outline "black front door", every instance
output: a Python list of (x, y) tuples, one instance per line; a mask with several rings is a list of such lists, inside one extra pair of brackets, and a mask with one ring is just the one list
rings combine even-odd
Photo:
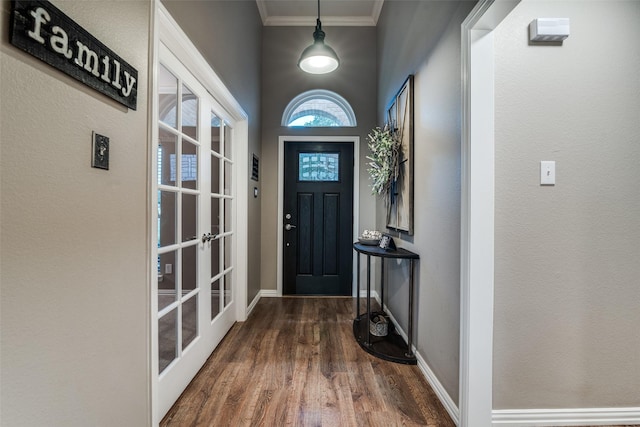
[(284, 189), (283, 266), (284, 294), (315, 295), (352, 295), (353, 190), (353, 143), (285, 142)]

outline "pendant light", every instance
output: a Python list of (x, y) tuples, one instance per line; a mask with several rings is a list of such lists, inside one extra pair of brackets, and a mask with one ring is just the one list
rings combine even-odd
[(331, 72), (338, 68), (339, 64), (339, 60), (334, 50), (324, 43), (325, 34), (321, 27), (320, 14), (320, 0), (318, 0), (318, 16), (314, 33), (313, 34), (314, 40), (313, 44), (307, 47), (302, 53), (298, 62), (298, 67), (307, 73), (316, 74), (323, 74)]

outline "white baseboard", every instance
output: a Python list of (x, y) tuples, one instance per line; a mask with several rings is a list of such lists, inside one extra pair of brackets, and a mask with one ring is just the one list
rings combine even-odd
[(460, 416), (459, 409), (456, 404), (430, 368), (419, 352), (414, 350), (418, 362), (418, 366), (423, 375), (426, 379), (452, 419), (455, 424), (459, 426)]
[(259, 301), (262, 297), (278, 297), (277, 290), (260, 290), (256, 296), (254, 298), (247, 308), (247, 317), (249, 316)]
[(261, 290), (259, 294), (260, 294), (261, 297), (268, 297), (270, 298), (275, 297), (279, 297), (277, 290), (273, 289), (274, 290)]
[(492, 425), (525, 427), (554, 426), (581, 426), (588, 425), (592, 426), (603, 425), (633, 425), (640, 424), (640, 407), (632, 407), (628, 408), (587, 408), (565, 409), (533, 409), (511, 410), (493, 410)]

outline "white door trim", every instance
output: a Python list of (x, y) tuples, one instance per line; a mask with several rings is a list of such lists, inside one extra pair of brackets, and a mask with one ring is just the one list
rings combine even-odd
[[(168, 47), (222, 107), (220, 118), (228, 122), (234, 123), (234, 141), (236, 148), (233, 154), (235, 172), (233, 184), (235, 190), (236, 214), (234, 232), (236, 236), (233, 260), (235, 321), (246, 321), (247, 311), (248, 231), (248, 191), (244, 191), (248, 185), (248, 162), (242, 159), (248, 159), (248, 116), (208, 63), (159, 0), (152, 0), (152, 25), (153, 32), (150, 63), (150, 78), (152, 90), (149, 100), (151, 114), (149, 118), (150, 151), (149, 156), (150, 160), (148, 176), (149, 200), (149, 214), (150, 218), (157, 203), (154, 187), (158, 178), (154, 175), (155, 155), (153, 150), (157, 129), (158, 114), (156, 102), (157, 86), (157, 68), (159, 47), (161, 43)], [(158, 362), (154, 356), (158, 352), (156, 315), (158, 302), (152, 297), (153, 292), (149, 292), (150, 342), (150, 363), (151, 425), (156, 426), (160, 421), (158, 392), (159, 388), (158, 369)], [(155, 265), (150, 262), (149, 290), (157, 289)], [(157, 247), (155, 224), (149, 220), (150, 247)]]
[(493, 31), (521, 0), (480, 0), (461, 26), (462, 36), (462, 169), (461, 232), (461, 301), (460, 342), (459, 427), (487, 427), (492, 425), (493, 333), (494, 270), (494, 61)]
[[(278, 223), (277, 228), (277, 297), (283, 296), (283, 270), (282, 266), (283, 258), (283, 225), (284, 169), (284, 145), (286, 141), (299, 142), (325, 142), (329, 143), (348, 142), (352, 142), (354, 149), (353, 182), (353, 240), (357, 241), (359, 226), (359, 179), (360, 159), (359, 155), (360, 149), (360, 136), (280, 136), (278, 148), (278, 193), (277, 197), (278, 209), (277, 219)], [(354, 256), (354, 264), (352, 283), (352, 295), (355, 296), (355, 279), (356, 275), (355, 262), (355, 253)]]

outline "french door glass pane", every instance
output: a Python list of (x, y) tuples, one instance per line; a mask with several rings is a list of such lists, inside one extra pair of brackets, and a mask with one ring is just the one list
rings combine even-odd
[(217, 156), (211, 155), (211, 193), (220, 194), (220, 164), (221, 160)]
[(217, 235), (221, 233), (220, 222), (220, 199), (213, 197), (211, 200), (211, 234)]
[(231, 303), (232, 299), (232, 294), (231, 285), (232, 283), (231, 278), (231, 274), (233, 273), (228, 273), (230, 274), (225, 275), (223, 281), (225, 290), (224, 291), (224, 307), (226, 307)]
[(227, 195), (231, 195), (232, 185), (232, 164), (229, 162), (225, 161), (224, 164), (224, 194)]
[(221, 270), (220, 267), (220, 247), (222, 239), (216, 239), (211, 241), (211, 277), (214, 277), (219, 274)]
[(191, 90), (184, 85), (182, 85), (182, 132), (194, 139), (198, 140), (197, 128), (198, 130), (198, 109), (199, 101), (197, 97), (193, 94)]
[(220, 312), (220, 298), (221, 294), (220, 285), (220, 278), (211, 284), (211, 319), (213, 320)]
[(193, 189), (198, 189), (198, 147), (190, 142), (184, 141), (183, 140), (182, 147), (181, 176), (182, 188)]
[(184, 295), (196, 288), (197, 282), (197, 254), (196, 245), (182, 249), (182, 295)]
[(158, 328), (159, 338), (158, 342), (159, 348), (159, 372), (162, 372), (177, 356), (176, 348), (177, 336), (177, 308), (172, 310), (164, 316), (159, 319)]
[(182, 242), (197, 239), (196, 231), (197, 225), (197, 196), (193, 194), (188, 194), (182, 193)]
[(224, 231), (227, 232), (232, 230), (232, 218), (231, 214), (232, 210), (232, 200), (230, 199), (224, 199)]
[(174, 270), (176, 263), (176, 254), (175, 250), (170, 252), (159, 255), (158, 268), (158, 311), (160, 311), (175, 301), (177, 293), (176, 288), (175, 272)]
[(197, 337), (197, 303), (198, 293), (182, 303), (182, 348), (183, 350)]
[(158, 243), (159, 247), (163, 247), (176, 243), (176, 193), (167, 191), (158, 191)]
[(159, 100), (158, 104), (160, 108), (159, 115), (161, 121), (172, 127), (177, 129), (177, 111), (176, 107), (177, 101), (177, 91), (178, 85), (176, 77), (162, 65), (159, 65), (158, 72)]
[(232, 236), (227, 236), (223, 239), (224, 241), (224, 268), (225, 270), (230, 267), (232, 266), (231, 245), (232, 247)]
[(212, 111), (211, 116), (211, 150), (221, 155), (220, 146), (220, 133), (221, 121)]
[(159, 128), (158, 159), (158, 184), (176, 186), (175, 179), (171, 181), (172, 176), (175, 177), (175, 170), (172, 175), (172, 162), (171, 160), (175, 158), (177, 143), (177, 137), (162, 128)]
[(230, 159), (232, 159), (232, 147), (233, 149), (232, 142), (232, 130), (229, 126), (225, 126), (224, 129), (224, 154), (225, 158)]

